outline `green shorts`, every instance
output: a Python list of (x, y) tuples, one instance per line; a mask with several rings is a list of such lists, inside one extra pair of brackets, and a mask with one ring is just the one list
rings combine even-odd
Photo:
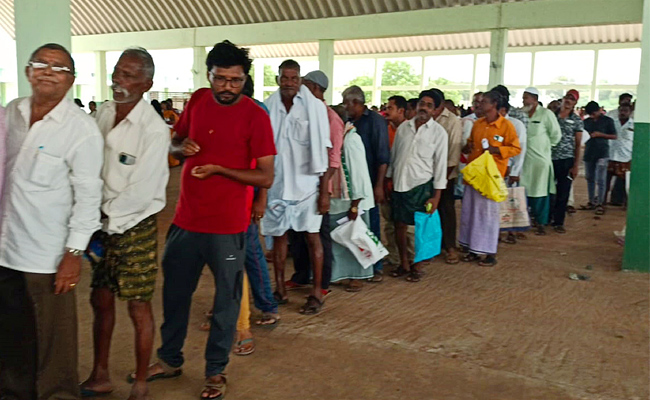
[(433, 196), (433, 184), (431, 180), (406, 192), (393, 192), (391, 200), (392, 214), (394, 221), (403, 223), (407, 225), (415, 225), (414, 215), (416, 211), (425, 212), (425, 202)]
[(92, 288), (107, 288), (114, 292), (120, 300), (131, 300), (148, 301), (152, 299), (155, 287), (155, 281), (158, 267), (157, 260), (157, 230), (156, 215), (152, 215), (122, 234), (109, 235), (103, 232), (99, 233), (105, 249), (104, 257), (97, 262), (92, 262)]

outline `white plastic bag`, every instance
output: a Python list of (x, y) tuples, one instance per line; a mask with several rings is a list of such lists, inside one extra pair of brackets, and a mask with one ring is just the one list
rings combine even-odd
[(345, 247), (352, 253), (365, 270), (389, 254), (387, 250), (376, 236), (372, 232), (361, 218), (357, 218), (356, 220), (347, 222), (339, 226), (330, 233), (333, 240)]

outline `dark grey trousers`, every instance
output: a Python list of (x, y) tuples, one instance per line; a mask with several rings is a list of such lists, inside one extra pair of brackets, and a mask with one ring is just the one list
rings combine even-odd
[(182, 229), (175, 225), (171, 225), (167, 238), (162, 264), (164, 277), (163, 292), (163, 311), (164, 321), (161, 328), (162, 344), (157, 353), (159, 359), (174, 368), (180, 367), (184, 361), (182, 350), (187, 333), (192, 296), (197, 287), (204, 265), (207, 264), (213, 274), (216, 292), (214, 299), (211, 327), (205, 352), (206, 364), (205, 376), (209, 377), (222, 373), (228, 363), (240, 307), (245, 257), (245, 232), (224, 235), (192, 232)]

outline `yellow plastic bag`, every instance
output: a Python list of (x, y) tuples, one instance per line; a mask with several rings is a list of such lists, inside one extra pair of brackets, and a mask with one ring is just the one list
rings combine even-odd
[(485, 151), (482, 155), (477, 158), (467, 165), (462, 171), (464, 181), (484, 196), (496, 202), (502, 202), (507, 199), (508, 195), (507, 187), (503, 178), (492, 156), (489, 151)]

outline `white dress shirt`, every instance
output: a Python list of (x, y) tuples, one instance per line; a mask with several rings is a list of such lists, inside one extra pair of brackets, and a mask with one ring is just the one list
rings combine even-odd
[(433, 179), (433, 188), (444, 190), (447, 186), (448, 135), (444, 128), (431, 118), (416, 130), (415, 118), (401, 124), (398, 128), (391, 152), (391, 163), (388, 169), (387, 177), (392, 177), (394, 190), (398, 192), (406, 192)]
[(2, 221), (0, 237), (0, 265), (23, 272), (50, 274), (55, 273), (66, 248), (85, 250), (92, 234), (100, 228), (101, 182), (100, 175), (103, 159), (103, 140), (95, 121), (70, 100), (64, 99), (41, 120), (30, 126), (31, 110), (31, 98), (19, 98), (9, 104), (6, 111), (7, 145), (4, 194), (2, 201)]
[(96, 120), (105, 141), (104, 152), (104, 165), (102, 170), (103, 188), (103, 199), (101, 209), (108, 216), (103, 225), (103, 230), (110, 234), (122, 234), (148, 217), (162, 210), (166, 202), (166, 186), (169, 178), (168, 155), (171, 138), (169, 128), (154, 108), (144, 100), (140, 101), (119, 124), (115, 127), (116, 105), (112, 100), (103, 104), (98, 111)]
[(634, 122), (631, 117), (625, 124), (621, 124), (617, 114), (617, 118), (613, 120), (617, 131), (617, 136), (616, 140), (609, 140), (610, 158), (611, 161), (622, 162), (630, 162), (632, 158), (634, 134)]
[(510, 172), (510, 176), (519, 177), (521, 174), (526, 153), (527, 133), (527, 129), (523, 122), (515, 118), (509, 116), (504, 117), (513, 124), (515, 128), (520, 144), (521, 152), (516, 156), (509, 158), (509, 164), (511, 168)]
[(279, 90), (268, 98), (265, 103), (268, 107), (277, 151), (274, 164), (274, 182), (268, 193), (269, 201), (279, 199), (287, 201), (301, 201), (311, 196), (318, 190), (319, 178), (328, 168), (328, 156), (327, 149), (332, 147), (330, 136), (329, 118), (325, 104), (314, 96), (306, 86), (302, 85), (293, 100), (293, 105), (288, 113), (282, 101)]

